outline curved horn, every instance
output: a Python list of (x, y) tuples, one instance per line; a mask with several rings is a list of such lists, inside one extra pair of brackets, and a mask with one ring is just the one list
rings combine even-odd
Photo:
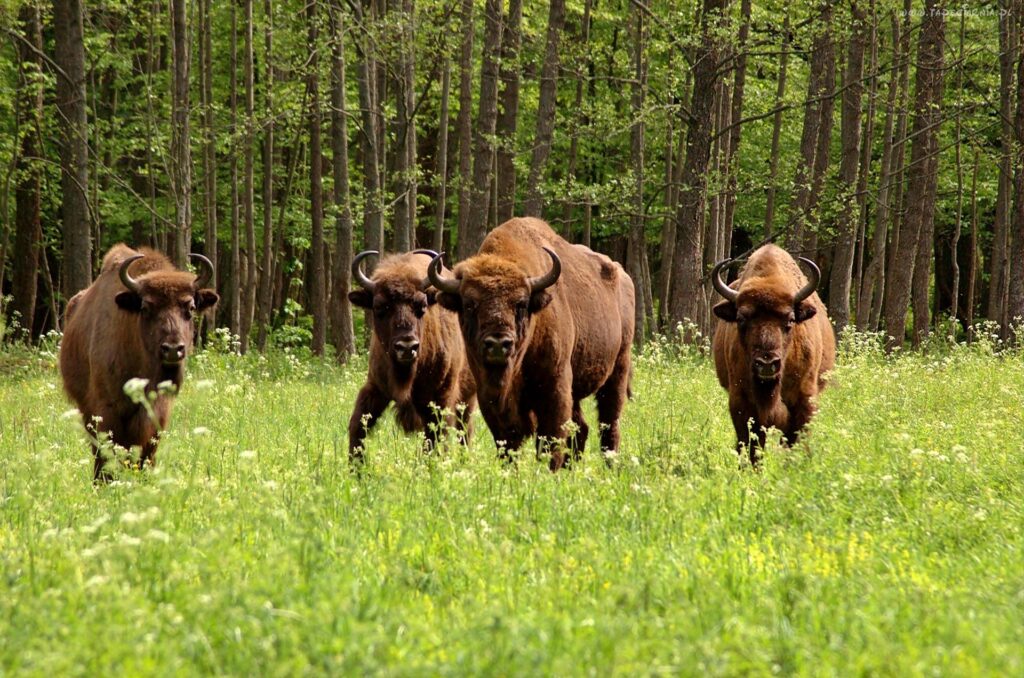
[(798, 261), (806, 265), (809, 273), (807, 284), (800, 289), (796, 294), (794, 298), (794, 305), (798, 304), (815, 292), (820, 279), (820, 269), (814, 262), (809, 259), (803, 257), (799, 257)]
[(433, 258), (434, 257), (438, 256), (438, 252), (428, 249), (417, 249), (412, 251), (413, 254), (422, 254), (427, 255)]
[(128, 269), (131, 264), (137, 260), (144, 258), (145, 255), (137, 254), (123, 261), (119, 269), (119, 276), (122, 283), (129, 291), (140, 294), (140, 287), (138, 282), (129, 275)]
[(214, 275), (214, 268), (212, 262), (207, 258), (200, 254), (192, 253), (188, 255), (195, 263), (199, 270), (194, 284), (197, 289), (205, 288), (212, 279)]
[(726, 259), (717, 263), (713, 269), (711, 275), (713, 285), (715, 290), (723, 297), (729, 301), (735, 303), (738, 297), (738, 291), (728, 286), (721, 277), (721, 273), (722, 269), (726, 268), (732, 263), (733, 259)]
[(366, 250), (355, 256), (351, 265), (351, 271), (353, 278), (358, 285), (363, 288), (372, 293), (375, 289), (375, 283), (364, 274), (361, 267), (361, 261), (365, 258), (371, 256), (379, 255), (379, 252), (375, 250)]
[(543, 247), (552, 260), (552, 268), (545, 274), (538, 277), (532, 277), (527, 280), (532, 293), (546, 289), (555, 283), (559, 279), (561, 272), (561, 262), (556, 253), (547, 247)]
[(460, 286), (459, 280), (448, 278), (443, 278), (440, 273), (444, 251), (435, 256), (428, 267), (428, 280), (440, 291), (452, 294), (458, 294)]

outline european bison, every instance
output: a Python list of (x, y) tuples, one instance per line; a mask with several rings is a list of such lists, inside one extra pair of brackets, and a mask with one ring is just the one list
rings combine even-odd
[[(194, 314), (213, 307), (220, 297), (206, 286), (213, 274), (212, 262), (198, 254), (189, 255), (199, 265), (199, 275), (175, 269), (165, 255), (146, 248), (137, 251), (118, 243), (104, 257), (101, 273), (91, 286), (72, 297), (65, 312), (65, 328), (59, 360), (65, 391), (77, 405), (87, 430), (94, 432), (94, 479), (108, 479), (96, 436), (108, 432), (112, 442), (127, 449), (133, 446), (141, 447), (140, 468), (155, 457), (159, 432), (167, 426), (173, 402), (169, 394), (157, 394), (158, 383), (171, 382), (175, 391), (183, 382), (186, 358), (194, 339)], [(132, 401), (124, 391), (125, 383), (134, 378), (147, 379), (146, 392), (151, 398), (155, 422), (144, 407)]]
[(433, 446), (440, 431), (429, 424), (438, 420), (439, 415), (433, 408), (446, 409), (442, 421), (460, 431), (462, 439), (468, 436), (470, 419), (475, 405), (475, 384), (467, 365), (465, 352), (455, 316), (435, 305), (435, 293), (427, 279), (427, 264), (436, 253), (430, 250), (417, 250), (411, 253), (388, 256), (381, 261), (370, 279), (362, 272), (361, 263), (367, 256), (378, 255), (378, 251), (364, 251), (354, 258), (351, 267), (353, 277), (359, 288), (349, 293), (349, 299), (355, 305), (372, 311), (372, 338), (367, 381), (359, 392), (349, 423), (349, 454), (352, 461), (362, 461), (363, 439), (391, 401), (395, 402), (397, 420), (406, 432), (424, 431), (428, 444)]
[[(438, 304), (457, 312), (471, 367), (476, 380), (481, 411), (498, 444), (504, 446), (506, 455), (520, 446), (526, 436), (539, 435), (538, 449), (553, 441), (566, 442), (577, 459), (584, 449), (588, 430), (580, 408), (580, 399), (596, 393), (602, 450), (616, 453), (619, 443), (619, 417), (628, 392), (631, 373), (630, 349), (634, 333), (634, 283), (619, 265), (585, 247), (568, 243), (538, 218), (514, 218), (497, 227), (484, 240), (477, 254), (454, 267), (454, 278), (442, 276), (440, 254), (430, 263), (429, 278), (439, 291)], [(551, 470), (557, 470), (567, 461), (560, 444), (551, 446)], [(576, 434), (569, 440), (567, 422), (576, 424)]]
[[(815, 291), (821, 272), (811, 260), (801, 257), (809, 272), (810, 279), (806, 278), (797, 263), (784, 249), (766, 244), (751, 255), (738, 280), (730, 287), (721, 279), (721, 272), (732, 260), (719, 261), (712, 273), (713, 286), (724, 299), (712, 309), (718, 319), (713, 341), (713, 351), (719, 383), (728, 391), (730, 412), (737, 437), (737, 451), (746, 446), (752, 463), (757, 461), (757, 448), (765, 445), (765, 428), (773, 426), (782, 432), (788, 444), (792, 444), (816, 410), (816, 397), (825, 386), (824, 374), (834, 367), (835, 343), (826, 308)], [(757, 439), (750, 444), (750, 421)]]

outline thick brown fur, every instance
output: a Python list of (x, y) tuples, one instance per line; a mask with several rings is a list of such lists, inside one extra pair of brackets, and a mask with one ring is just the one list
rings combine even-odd
[[(631, 373), (631, 348), (634, 332), (634, 290), (632, 280), (616, 262), (583, 246), (569, 244), (540, 219), (514, 217), (488, 234), (477, 254), (454, 267), (454, 277), (460, 281), (459, 294), (438, 293), (439, 303), (459, 312), (462, 333), (477, 386), (480, 409), (494, 437), (507, 453), (519, 448), (526, 437), (536, 435), (551, 443), (551, 468), (556, 471), (567, 461), (560, 442), (565, 442), (577, 458), (585, 447), (588, 427), (582, 416), (580, 400), (596, 394), (602, 451), (617, 452), (619, 444), (619, 417), (628, 392)], [(506, 366), (487, 363), (483, 338), (500, 335), (514, 338)], [(551, 287), (531, 294), (527, 278), (544, 275), (553, 263), (542, 247), (551, 248), (561, 260), (561, 276)], [(565, 424), (574, 422), (576, 434), (570, 439)]]
[[(826, 384), (825, 375), (833, 368), (835, 360), (835, 341), (827, 310), (816, 292), (799, 304), (794, 306), (795, 293), (808, 282), (797, 262), (785, 250), (773, 245), (765, 245), (752, 254), (737, 280), (730, 286), (740, 292), (735, 304), (726, 300), (716, 305), (714, 311), (718, 318), (712, 346), (719, 383), (728, 391), (730, 412), (737, 437), (737, 449), (746, 448), (752, 461), (756, 464), (758, 448), (764, 445), (766, 427), (775, 427), (781, 431), (787, 443), (793, 444), (802, 429), (815, 413), (817, 396)], [(758, 375), (755, 360), (780, 361), (777, 378), (765, 379)], [(751, 441), (751, 429), (756, 437)]]
[[(358, 287), (349, 294), (351, 302), (371, 311), (373, 329), (367, 380), (358, 395), (349, 423), (349, 443), (350, 459), (362, 460), (364, 438), (391, 401), (395, 402), (397, 420), (405, 432), (423, 431), (431, 447), (440, 433), (437, 423), (456, 428), (464, 441), (470, 433), (470, 420), (476, 404), (476, 386), (468, 366), (456, 315), (434, 304), (434, 289), (421, 290), (431, 258), (422, 254), (406, 253), (386, 257), (378, 264), (371, 278), (375, 285), (374, 293)], [(398, 360), (395, 341), (414, 339), (419, 341), (418, 353), (410, 364)], [(439, 420), (438, 408), (446, 411)]]
[[(155, 459), (158, 432), (167, 427), (173, 400), (169, 395), (157, 395), (153, 403), (155, 423), (143, 407), (133, 402), (123, 391), (124, 383), (133, 378), (148, 379), (147, 393), (155, 393), (160, 382), (171, 381), (177, 391), (183, 381), (187, 352), (191, 349), (194, 332), (193, 313), (212, 307), (217, 301), (216, 293), (208, 289), (196, 290), (196, 274), (176, 270), (164, 255), (144, 247), (137, 251), (118, 243), (104, 257), (101, 273), (91, 286), (75, 295), (68, 304), (59, 361), (65, 390), (81, 412), (85, 426), (96, 437), (107, 432), (113, 443), (124, 448), (141, 447), (140, 466)], [(128, 272), (140, 285), (141, 296), (128, 291), (118, 277), (122, 261), (139, 254), (145, 257), (130, 264)], [(181, 361), (167, 364), (161, 356), (161, 344), (184, 345)], [(105, 478), (104, 460), (94, 438), (94, 478)]]

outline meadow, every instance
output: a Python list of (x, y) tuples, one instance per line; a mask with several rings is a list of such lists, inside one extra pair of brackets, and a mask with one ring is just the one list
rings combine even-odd
[[(307, 673), (417, 675), (832, 675), (1023, 675), (1024, 663), (1024, 363), (1021, 353), (984, 341), (886, 357), (871, 336), (845, 340), (839, 363), (808, 436), (791, 451), (772, 444), (759, 471), (737, 460), (724, 396), (706, 356), (659, 341), (636, 356), (635, 398), (625, 409), (622, 452), (610, 467), (598, 454), (595, 434), (581, 466), (552, 475), (527, 446), (514, 466), (501, 463), (482, 419), (470, 448), (450, 447), (428, 456), (387, 417), (369, 439), (364, 472), (351, 473), (347, 459), (346, 423), (366, 362), (340, 368), (279, 350), (264, 356), (205, 351), (196, 355), (152, 471), (124, 471), (106, 487), (91, 484), (92, 461), (77, 417), (61, 391), (53, 344), (0, 353), (0, 673), (11, 675), (294, 675)], [(596, 432), (593, 405), (585, 411)]]

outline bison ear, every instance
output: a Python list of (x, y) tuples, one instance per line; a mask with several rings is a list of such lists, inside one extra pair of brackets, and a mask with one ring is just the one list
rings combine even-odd
[(141, 311), (143, 302), (141, 296), (134, 292), (128, 291), (117, 293), (115, 300), (119, 308), (126, 311), (136, 313)]
[(817, 309), (810, 300), (805, 300), (795, 306), (794, 313), (796, 322), (803, 322), (815, 316), (817, 312)]
[(549, 305), (552, 300), (552, 296), (546, 291), (542, 290), (534, 293), (531, 295), (528, 309), (531, 314), (539, 312)]
[(458, 294), (441, 291), (436, 294), (436, 302), (446, 309), (457, 313), (462, 310), (462, 305), (461, 296)]
[(713, 313), (720, 319), (727, 322), (736, 322), (737, 310), (735, 303), (724, 299), (713, 307)]
[(372, 293), (365, 289), (360, 288), (349, 292), (348, 297), (351, 303), (356, 306), (367, 309), (372, 309)]
[(218, 303), (220, 298), (217, 292), (211, 289), (201, 289), (196, 292), (195, 296), (196, 310), (201, 312), (212, 307)]

